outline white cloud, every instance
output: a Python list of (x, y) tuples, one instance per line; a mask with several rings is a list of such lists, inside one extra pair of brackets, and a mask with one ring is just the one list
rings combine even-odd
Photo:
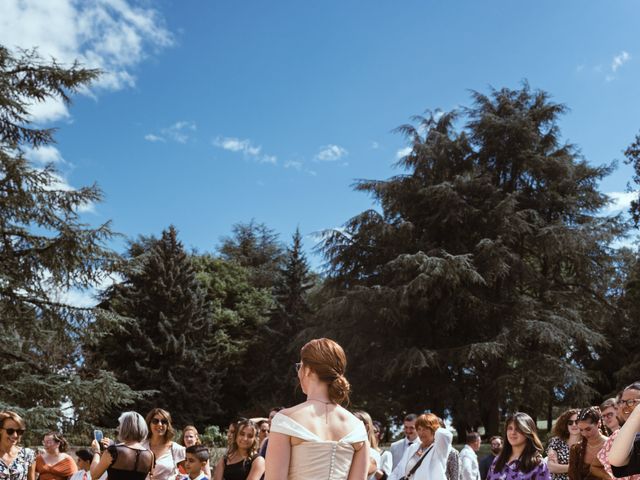
[(162, 129), (161, 132), (165, 138), (167, 137), (179, 143), (186, 143), (189, 139), (191, 133), (196, 131), (197, 128), (195, 122), (187, 121), (179, 121), (169, 127)]
[(167, 140), (171, 140), (183, 144), (187, 143), (191, 138), (192, 135), (197, 129), (196, 123), (191, 121), (178, 121), (171, 126), (160, 129), (160, 134), (149, 133), (144, 136), (144, 140), (151, 142), (166, 142)]
[(348, 151), (344, 148), (337, 145), (330, 144), (320, 148), (322, 149), (315, 155), (314, 159), (317, 161), (326, 161), (331, 162), (336, 161), (348, 155)]
[(396, 159), (398, 159), (398, 160), (403, 158), (410, 154), (412, 152), (413, 148), (409, 146), (408, 146), (401, 149), (399, 149), (396, 153)]
[(51, 163), (56, 164), (61, 164), (65, 162), (59, 150), (55, 147), (51, 145), (47, 145), (36, 148), (27, 147), (24, 149), (26, 158), (30, 161), (37, 164), (44, 165)]
[(148, 134), (144, 136), (144, 139), (150, 142), (165, 142), (165, 140), (163, 137), (153, 134)]
[(268, 163), (273, 165), (277, 165), (277, 157), (274, 155), (262, 154), (262, 146), (255, 146), (250, 139), (242, 139), (234, 137), (224, 137), (218, 136), (213, 141), (213, 145), (219, 148), (236, 153), (241, 153), (246, 157), (250, 157), (261, 163)]
[(611, 66), (611, 71), (615, 72), (623, 65), (629, 61), (631, 57), (629, 53), (625, 51), (621, 51), (618, 55), (614, 56)]
[(612, 201), (605, 209), (605, 213), (615, 213), (626, 210), (630, 207), (631, 201), (638, 198), (638, 191), (634, 191), (630, 192), (611, 192), (607, 193), (607, 197), (608, 195)]
[(298, 171), (301, 171), (303, 165), (301, 161), (289, 160), (291, 161), (287, 161), (284, 165), (284, 168), (289, 169), (294, 169)]
[[(138, 0), (3, 0), (0, 21), (0, 43), (11, 49), (21, 48), (26, 49), (37, 47), (40, 54), (44, 59), (55, 58), (59, 63), (68, 65), (77, 60), (85, 67), (101, 69), (104, 73), (95, 83), (94, 89), (117, 90), (135, 85), (134, 68), (152, 52), (171, 45), (174, 41), (157, 10), (148, 6), (152, 3)], [(34, 120), (42, 122), (68, 117), (68, 111), (62, 102), (48, 101), (34, 106), (32, 113)]]

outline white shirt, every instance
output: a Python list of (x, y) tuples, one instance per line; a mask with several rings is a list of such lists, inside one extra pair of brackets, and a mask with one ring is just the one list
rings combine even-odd
[(480, 480), (480, 475), (478, 461), (476, 452), (468, 445), (465, 445), (460, 452), (459, 458), (460, 460), (460, 480)]
[[(92, 478), (90, 472), (91, 471), (87, 471), (80, 469), (70, 477), (69, 476), (69, 480), (82, 480), (85, 478), (84, 474), (86, 473), (86, 478), (87, 480), (91, 480)], [(105, 471), (101, 477), (100, 476), (99, 480), (105, 480), (107, 477), (107, 472)]]
[[(439, 428), (435, 431), (433, 446), (413, 476), (413, 480), (446, 480), (446, 467), (447, 459), (453, 436), (446, 428)], [(388, 480), (400, 480), (405, 474), (408, 462), (413, 457), (420, 447), (420, 442), (416, 440), (407, 450), (398, 464), (393, 470)]]

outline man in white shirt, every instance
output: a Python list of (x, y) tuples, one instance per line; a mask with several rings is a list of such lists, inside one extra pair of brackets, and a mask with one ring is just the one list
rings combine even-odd
[(466, 444), (462, 449), (459, 456), (460, 462), (460, 480), (480, 480), (480, 475), (477, 454), (481, 444), (481, 436), (476, 432), (469, 432), (466, 437)]
[(405, 437), (391, 444), (390, 449), (392, 456), (392, 471), (402, 458), (405, 452), (411, 444), (417, 440), (417, 433), (415, 427), (417, 416), (416, 414), (409, 414), (404, 417), (403, 425)]

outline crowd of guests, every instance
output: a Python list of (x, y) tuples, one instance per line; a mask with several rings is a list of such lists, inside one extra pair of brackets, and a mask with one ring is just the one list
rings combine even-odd
[(346, 357), (339, 344), (327, 339), (314, 339), (301, 349), (301, 362), (296, 364), (300, 385), (308, 400), (291, 408), (274, 408), (267, 418), (257, 421), (241, 418), (229, 423), (226, 452), (215, 465), (210, 465), (209, 449), (201, 444), (197, 429), (191, 425), (183, 428), (179, 442), (174, 441), (176, 434), (169, 411), (154, 407), (144, 418), (136, 412), (125, 412), (118, 419), (117, 439), (95, 439), (90, 448), (76, 451), (76, 461), (67, 452), (67, 442), (58, 432), (48, 432), (43, 439), (43, 451), (37, 454), (31, 449), (19, 446), (26, 427), (22, 418), (13, 411), (0, 411), (0, 480), (62, 480), (252, 480), (549, 480), (640, 480), (640, 396), (640, 382), (633, 383), (602, 405), (564, 411), (557, 419), (545, 449), (539, 438), (534, 420), (526, 413), (518, 412), (506, 418), (504, 435), (489, 437), (490, 454), (478, 459), (482, 438), (477, 432), (466, 433), (465, 446), (459, 451), (452, 447), (452, 434), (441, 419), (432, 413), (406, 415), (403, 422), (403, 437), (385, 450), (381, 448), (382, 426), (363, 411), (351, 412), (340, 406), (348, 401), (350, 387), (345, 377)]

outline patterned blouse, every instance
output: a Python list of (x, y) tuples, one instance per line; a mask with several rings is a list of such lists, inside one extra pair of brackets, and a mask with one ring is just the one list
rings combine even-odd
[(0, 480), (27, 480), (29, 469), (35, 460), (35, 453), (32, 449), (26, 448), (21, 448), (13, 462), (9, 465), (6, 465), (4, 461), (0, 458)]
[(551, 480), (550, 472), (545, 461), (541, 461), (540, 464), (527, 473), (520, 471), (518, 467), (518, 460), (514, 460), (513, 462), (507, 463), (501, 471), (495, 471), (495, 460), (490, 468), (487, 476), (487, 480)]
[[(548, 457), (549, 450), (553, 450), (557, 455), (557, 463), (564, 465), (569, 465), (569, 460), (570, 448), (568, 443), (559, 437), (552, 437), (549, 441), (546, 452)], [(556, 474), (552, 473), (551, 476), (552, 480), (568, 480), (568, 473)]]
[[(618, 434), (619, 430), (615, 430), (611, 435), (605, 442), (602, 448), (597, 455), (598, 460), (603, 464), (604, 470), (608, 473), (611, 478), (616, 478), (612, 471), (612, 469), (609, 460), (609, 456), (612, 445), (614, 441)], [(621, 480), (640, 480), (640, 474), (636, 474), (628, 476), (622, 477), (617, 477)]]

